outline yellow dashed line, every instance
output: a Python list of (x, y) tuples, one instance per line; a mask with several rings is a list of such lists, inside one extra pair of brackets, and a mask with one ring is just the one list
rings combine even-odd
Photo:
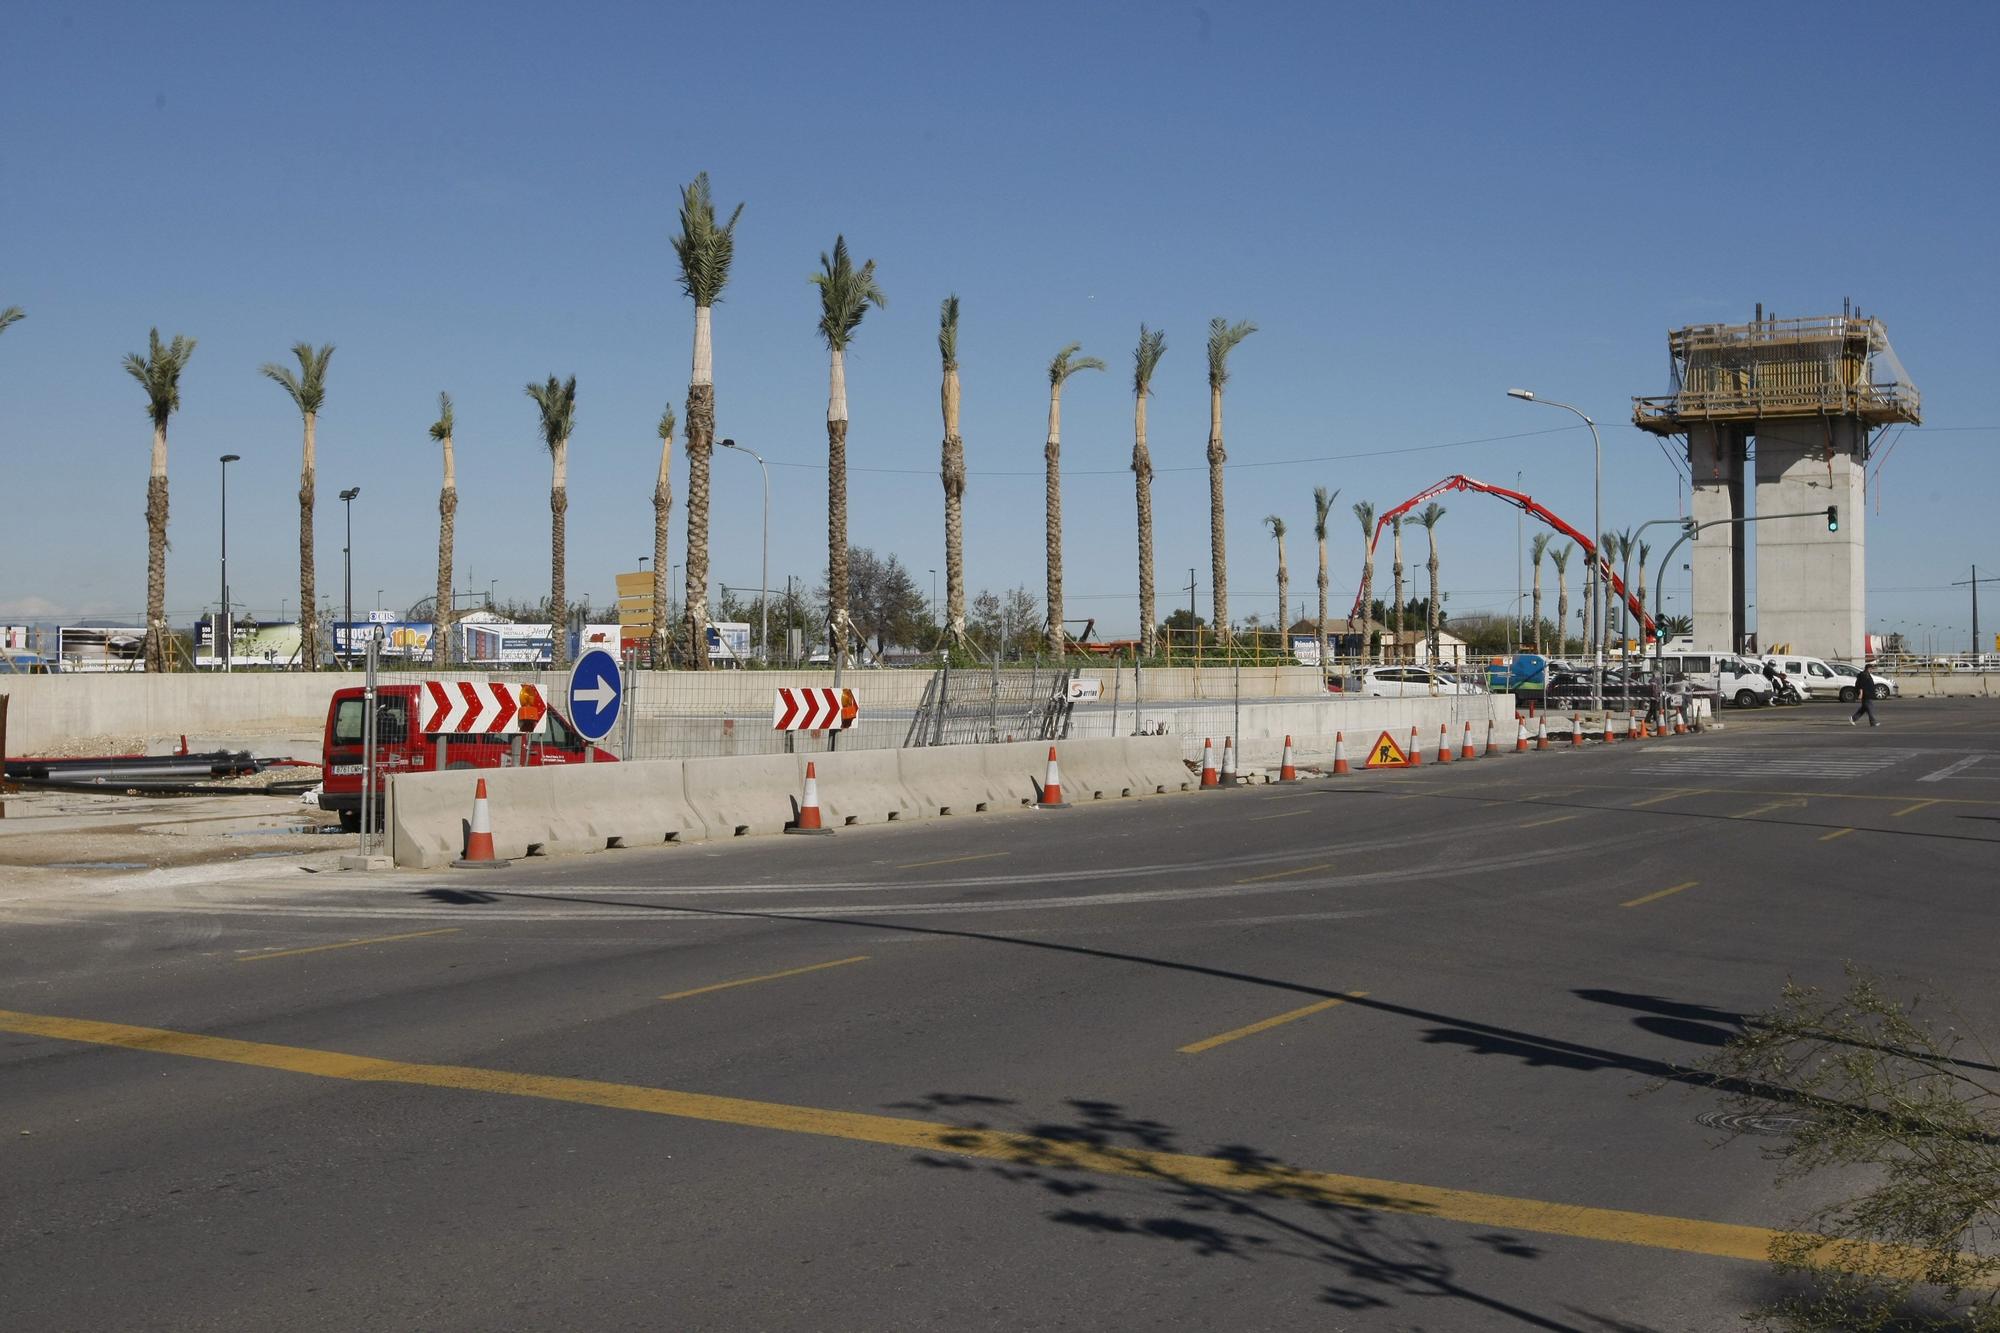
[(857, 956), (773, 973), (714, 984), (659, 996), (662, 1001), (671, 1001), (722, 990), (790, 977), (865, 961), (869, 956)]
[(1223, 1044), (1247, 1037), (1343, 1004), (1349, 999), (1362, 997), (1367, 993), (1357, 991), (1311, 1004), (1177, 1048), (1178, 1053), (1187, 1054), (1201, 1053)]
[(235, 961), (239, 963), (247, 963), (333, 950), (350, 948), (373, 944), (406, 940), (457, 932), (461, 928), (442, 928), (409, 933), (360, 939), (238, 957)]
[(1624, 902), (1621, 906), (1628, 908), (1638, 907), (1697, 886), (1700, 881), (1688, 881), (1683, 883)]

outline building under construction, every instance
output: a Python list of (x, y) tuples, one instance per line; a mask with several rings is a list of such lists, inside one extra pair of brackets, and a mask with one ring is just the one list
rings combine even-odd
[[(1633, 421), (1643, 431), (1684, 438), (1693, 485), (1695, 521), (1732, 520), (1704, 530), (1691, 546), (1694, 634), (1698, 648), (1741, 650), (1747, 639), (1744, 521), (1764, 515), (1800, 515), (1757, 523), (1757, 641), (1830, 658), (1859, 659), (1865, 651), (1866, 609), (1864, 478), (1868, 456), (1881, 431), (1894, 424), (1921, 424), (1921, 398), (1897, 359), (1881, 321), (1850, 308), (1837, 316), (1767, 319), (1761, 306), (1747, 325), (1693, 325), (1668, 334), (1674, 393), (1634, 399)], [(1754, 504), (1746, 508), (1745, 485), (1754, 475)]]

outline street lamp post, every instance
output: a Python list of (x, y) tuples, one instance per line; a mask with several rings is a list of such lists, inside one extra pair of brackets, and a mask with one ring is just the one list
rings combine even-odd
[(1593, 649), (1592, 707), (1599, 710), (1603, 705), (1603, 674), (1605, 665), (1602, 630), (1606, 611), (1605, 598), (1608, 588), (1600, 545), (1602, 530), (1602, 458), (1601, 441), (1594, 420), (1579, 409), (1566, 403), (1538, 398), (1534, 392), (1513, 387), (1507, 391), (1509, 397), (1568, 410), (1581, 418), (1590, 429), (1594, 446), (1594, 479), (1593, 522), (1590, 541), (1594, 581), (1598, 584), (1598, 593), (1591, 601), (1591, 638)]
[[(352, 612), (351, 557), (351, 503), (360, 494), (360, 488), (356, 486), (339, 491), (339, 498), (345, 506), (345, 528), (346, 538), (343, 550), (344, 568), (344, 597), (345, 619), (349, 628), (350, 644), (349, 657), (351, 660)], [(316, 661), (316, 645), (301, 650), (313, 654)]]
[(768, 535), (770, 508), (770, 489), (768, 468), (763, 458), (755, 451), (739, 445), (732, 439), (725, 438), (720, 443), (722, 447), (748, 454), (759, 465), (763, 478), (762, 558), (760, 573), (760, 643), (762, 660), (768, 665), (770, 659), (768, 637)]
[(227, 576), (227, 465), (240, 459), (240, 455), (230, 453), (221, 456), (220, 572), (221, 596), (219, 623), (211, 626), (214, 645), (222, 656), (223, 672), (230, 672), (233, 655), (230, 630), (229, 587)]

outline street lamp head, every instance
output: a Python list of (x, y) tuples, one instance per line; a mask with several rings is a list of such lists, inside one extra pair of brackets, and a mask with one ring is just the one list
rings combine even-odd
[(226, 464), (240, 460), (240, 455), (230, 453), (220, 456), (220, 463)]
[(360, 494), (360, 488), (358, 486), (346, 489), (339, 492), (339, 498), (343, 501), (350, 502)]
[(1531, 391), (1518, 388), (1510, 388), (1507, 392), (1508, 396), (1527, 401), (1535, 401), (1535, 394)]
[(740, 448), (732, 438), (725, 438), (719, 442), (721, 447), (725, 448), (734, 449)]

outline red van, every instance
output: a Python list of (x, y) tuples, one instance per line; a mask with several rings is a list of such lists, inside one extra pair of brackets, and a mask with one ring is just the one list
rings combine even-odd
[[(418, 685), (383, 685), (377, 688), (377, 818), (382, 815), (382, 795), (389, 774), (513, 766), (582, 763), (590, 753), (592, 762), (616, 762), (615, 756), (586, 742), (553, 707), (548, 708), (544, 733), (525, 736), (487, 735), (453, 735), (446, 738), (446, 749), (440, 766), (437, 736), (426, 736), (415, 729)], [(344, 830), (358, 832), (361, 822), (364, 755), (365, 690), (359, 686), (336, 690), (330, 702), (323, 740), (323, 777), (319, 805), (324, 810), (338, 813)]]

